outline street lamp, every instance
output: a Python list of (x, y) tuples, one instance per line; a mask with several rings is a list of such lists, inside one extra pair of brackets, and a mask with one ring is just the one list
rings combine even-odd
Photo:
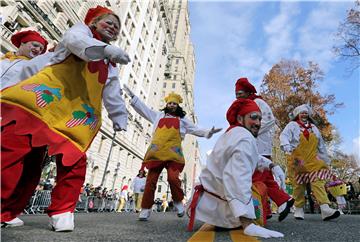
[(102, 179), (100, 186), (103, 186), (104, 184), (105, 177), (107, 173), (108, 164), (109, 164), (112, 151), (112, 149), (115, 143), (116, 132), (115, 130), (113, 135), (111, 144), (109, 152), (106, 163)]

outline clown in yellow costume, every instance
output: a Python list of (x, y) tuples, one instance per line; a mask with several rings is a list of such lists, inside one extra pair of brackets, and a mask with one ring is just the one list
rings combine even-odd
[(293, 186), (293, 196), (295, 200), (295, 211), (294, 215), (296, 219), (303, 220), (304, 218), (305, 193), (306, 183), (310, 183), (312, 191), (320, 206), (321, 211), (321, 215), (324, 221), (339, 217), (340, 212), (329, 207), (330, 202), (328, 199), (325, 187), (326, 179), (330, 179), (330, 170), (328, 166), (330, 164), (330, 160), (327, 154), (326, 148), (320, 132), (311, 120), (312, 109), (307, 105), (305, 104), (295, 108), (291, 115), (290, 114), (292, 121), (285, 127), (280, 136), (281, 149), (285, 152), (287, 156), (288, 176)]
[(127, 120), (127, 112), (122, 98), (116, 63), (127, 64), (130, 60), (127, 54), (119, 48), (108, 44), (118, 37), (120, 25), (120, 19), (109, 9), (98, 6), (89, 10), (83, 23), (76, 24), (66, 32), (52, 55), (48, 55), (47, 65), (41, 69), (38, 63), (32, 63), (27, 67), (36, 69), (34, 75), (1, 91), (1, 112), (2, 116), (1, 131), (1, 217), (2, 227), (11, 226), (20, 226), (24, 223), (17, 217), (25, 207), (39, 181), (41, 173), (41, 163), (47, 146), (49, 155), (56, 155), (57, 165), (57, 184), (51, 193), (51, 204), (47, 211), (50, 218), (50, 227), (56, 231), (72, 231), (74, 227), (74, 211), (81, 187), (85, 179), (86, 165), (86, 151), (97, 133), (101, 125), (101, 106), (102, 99), (116, 131), (126, 130)]
[(186, 134), (191, 134), (196, 136), (209, 138), (215, 133), (221, 130), (213, 128), (209, 130), (199, 128), (183, 116), (186, 114), (179, 105), (183, 101), (180, 95), (172, 93), (165, 97), (166, 107), (159, 112), (152, 110), (148, 107), (137, 97), (134, 94), (128, 87), (124, 85), (124, 90), (131, 98), (131, 105), (140, 115), (153, 124), (153, 137), (150, 145), (145, 155), (142, 168), (149, 169), (142, 202), (142, 209), (139, 215), (139, 220), (148, 220), (151, 212), (151, 208), (154, 202), (154, 195), (158, 178), (164, 168), (167, 168), (168, 179), (174, 204), (178, 211), (178, 216), (181, 217), (184, 215), (184, 208), (182, 202), (184, 195), (179, 177), (180, 172), (183, 170), (185, 163), (181, 145), (182, 140)]

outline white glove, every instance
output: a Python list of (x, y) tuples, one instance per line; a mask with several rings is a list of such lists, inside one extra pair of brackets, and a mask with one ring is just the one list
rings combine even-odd
[(135, 95), (129, 88), (126, 84), (123, 85), (123, 90), (131, 97), (129, 98), (133, 98)]
[(121, 126), (117, 123), (114, 123), (113, 126), (114, 131), (126, 131), (126, 127), (119, 127)]
[(207, 138), (211, 138), (213, 134), (214, 134), (221, 131), (223, 129), (221, 128), (216, 128), (213, 126), (211, 130), (210, 130), (208, 135)]
[(123, 64), (127, 64), (131, 61), (127, 53), (120, 48), (117, 47), (112, 45), (107, 45), (104, 50), (104, 53), (105, 57), (109, 58), (112, 62)]
[(280, 183), (281, 188), (284, 189), (286, 188), (285, 181), (285, 175), (283, 171), (279, 165), (275, 165), (277, 166), (274, 166), (271, 170), (273, 174)]

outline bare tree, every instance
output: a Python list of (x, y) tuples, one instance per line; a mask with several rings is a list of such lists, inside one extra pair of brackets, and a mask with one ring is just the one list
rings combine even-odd
[(347, 11), (347, 15), (345, 21), (340, 23), (339, 30), (338, 28), (337, 36), (340, 42), (333, 47), (334, 53), (347, 61), (350, 61), (351, 69), (354, 70), (360, 67), (360, 0), (356, 0), (354, 7)]

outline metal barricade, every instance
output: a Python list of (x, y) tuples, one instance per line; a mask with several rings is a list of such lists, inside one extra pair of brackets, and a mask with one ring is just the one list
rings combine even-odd
[(88, 202), (89, 204), (88, 198), (90, 198), (85, 195), (81, 195), (80, 194), (79, 199), (76, 205), (75, 211), (77, 212), (81, 211), (88, 212)]
[(32, 214), (39, 213), (44, 213), (50, 204), (51, 200), (51, 191), (47, 190), (42, 190), (40, 191), (36, 191), (30, 201), (30, 206), (25, 210), (29, 213), (34, 213)]

